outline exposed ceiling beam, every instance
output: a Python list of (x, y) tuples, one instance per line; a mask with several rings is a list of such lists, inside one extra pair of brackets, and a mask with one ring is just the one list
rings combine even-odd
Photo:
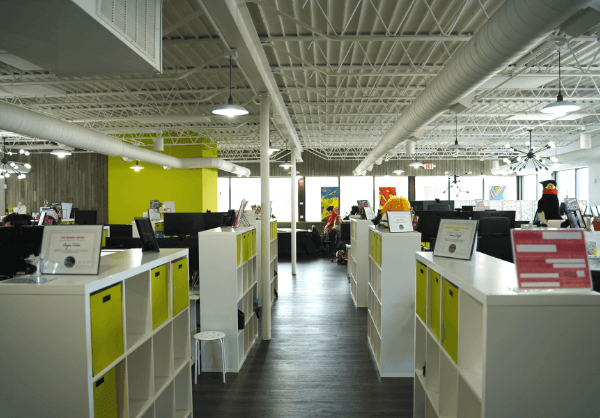
[(237, 49), (237, 61), (243, 69), (246, 76), (257, 93), (269, 93), (275, 113), (273, 120), (278, 125), (279, 129), (301, 153), (303, 149), (274, 77), (264, 50), (261, 44), (246, 4), (235, 0), (197, 0), (210, 17), (219, 31), (219, 36), (232, 48)]

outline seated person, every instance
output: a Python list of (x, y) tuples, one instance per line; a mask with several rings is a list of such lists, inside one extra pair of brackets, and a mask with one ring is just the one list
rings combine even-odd
[(5, 226), (6, 226), (29, 225), (31, 220), (32, 219), (30, 215), (19, 214), (17, 213), (11, 213), (3, 218), (2, 222), (4, 227)]
[(328, 234), (335, 226), (338, 221), (338, 217), (340, 219), (339, 223), (341, 223), (341, 219), (338, 214), (339, 213), (335, 212), (333, 206), (329, 206), (325, 209), (329, 215), (328, 221), (324, 229), (324, 234)]

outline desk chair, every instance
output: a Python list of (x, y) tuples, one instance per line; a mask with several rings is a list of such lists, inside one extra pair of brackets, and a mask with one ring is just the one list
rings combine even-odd
[(509, 225), (509, 218), (483, 218), (479, 220), (479, 228), (478, 233), (479, 237), (478, 244), (478, 251), (480, 252), (505, 261), (513, 262), (513, 257), (512, 248)]

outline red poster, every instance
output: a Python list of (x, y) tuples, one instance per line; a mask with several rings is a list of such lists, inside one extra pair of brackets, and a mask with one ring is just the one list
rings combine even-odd
[(520, 289), (592, 289), (591, 280), (583, 231), (573, 230), (512, 230), (512, 240), (514, 257)]

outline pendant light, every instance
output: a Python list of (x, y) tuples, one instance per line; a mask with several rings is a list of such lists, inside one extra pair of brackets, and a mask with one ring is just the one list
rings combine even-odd
[(447, 147), (447, 150), (452, 151), (465, 151), (466, 149), (467, 148), (458, 144), (458, 116), (456, 116), (456, 135), (455, 142), (454, 144)]
[(558, 65), (559, 69), (558, 86), (558, 93), (557, 100), (541, 109), (541, 112), (549, 114), (562, 115), (571, 112), (579, 110), (580, 106), (574, 103), (570, 102), (563, 101), (563, 97), (561, 93), (561, 83), (560, 60), (560, 50), (558, 50)]
[(133, 165), (129, 167), (135, 171), (135, 172), (139, 172), (141, 170), (145, 168), (139, 164), (137, 160), (136, 160), (134, 165)]
[(231, 60), (237, 58), (236, 55), (225, 55), (225, 57), (229, 59), (230, 63), (230, 75), (229, 79), (230, 83), (230, 95), (227, 103), (216, 108), (211, 112), (216, 115), (231, 117), (245, 115), (249, 113), (244, 107), (234, 104), (231, 93), (232, 85), (232, 75), (231, 73), (232, 69), (232, 65)]
[(269, 139), (269, 148), (268, 150), (269, 154), (274, 154), (272, 153), (280, 151), (280, 148), (276, 147), (277, 146), (272, 145), (271, 141)]
[(66, 150), (58, 149), (59, 150), (54, 150), (50, 153), (53, 155), (55, 155), (59, 158), (64, 158), (65, 156), (69, 156), (73, 154), (71, 152)]
[[(293, 165), (291, 161), (286, 156), (286, 160), (279, 165), (281, 167), (285, 169), (290, 169), (292, 166)], [(288, 143), (286, 139), (286, 148), (287, 150)]]
[(3, 141), (3, 149), (0, 155), (0, 177), (10, 178), (11, 173), (16, 174), (18, 179), (25, 179), (26, 177), (23, 169), (31, 170), (31, 164), (25, 163), (17, 162), (18, 156), (21, 155), (29, 155), (29, 152), (25, 153), (24, 149), (18, 154), (6, 151), (6, 139), (4, 136)]
[(514, 166), (511, 166), (510, 171), (513, 172), (521, 171), (527, 167), (529, 161), (532, 161), (532, 165), (536, 172), (542, 169), (549, 170), (543, 162), (543, 160), (548, 160), (555, 161), (557, 157), (543, 157), (538, 154), (555, 146), (554, 142), (550, 142), (546, 145), (534, 151), (534, 147), (532, 145), (532, 129), (528, 129), (530, 138), (529, 149), (525, 151), (518, 150), (514, 148), (510, 148), (510, 150), (522, 154), (522, 155), (511, 159), (505, 158), (504, 161), (508, 164), (518, 163)]

